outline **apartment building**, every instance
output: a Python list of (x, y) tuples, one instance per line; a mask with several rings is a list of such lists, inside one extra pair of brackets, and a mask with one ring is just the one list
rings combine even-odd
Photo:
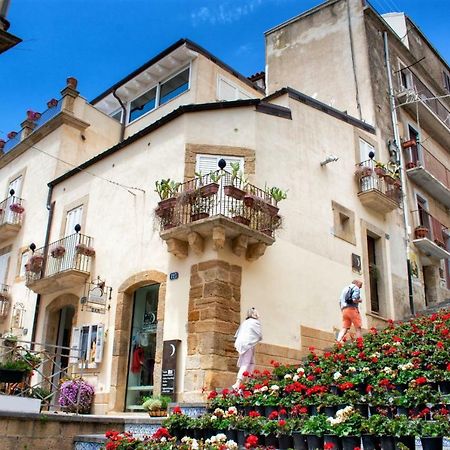
[[(152, 392), (172, 392), (178, 401), (203, 401), (205, 389), (231, 386), (237, 369), (232, 338), (248, 307), (255, 306), (260, 311), (264, 338), (258, 348), (257, 363), (266, 367), (273, 358), (288, 363), (298, 361), (307, 348), (328, 346), (340, 324), (338, 297), (344, 285), (356, 277), (364, 282), (363, 324), (366, 329), (410, 314), (407, 255), (417, 252), (417, 277), (413, 278), (415, 308), (425, 309), (423, 275), (444, 263), (433, 251), (445, 252), (431, 225), (425, 238), (411, 239), (409, 253), (405, 241), (405, 218), (411, 222), (414, 215), (404, 214), (402, 193), (429, 192), (408, 173), (417, 170), (416, 180), (428, 171), (419, 139), (415, 138), (416, 158), (401, 183), (398, 174), (392, 126), (388, 93), (376, 104), (370, 82), (370, 61), (355, 36), (352, 45), (358, 48), (358, 58), (352, 58), (350, 49), (338, 47), (359, 72), (355, 79), (334, 69), (334, 79), (317, 81), (328, 74), (326, 63), (316, 74), (314, 63), (302, 64), (303, 54), (294, 40), (305, 44), (304, 52), (314, 52), (317, 61), (334, 58), (334, 50), (329, 54), (302, 37), (302, 23), (315, 13), (326, 24), (330, 17), (349, 17), (345, 1), (331, 1), (267, 33), (266, 92), (261, 89), (261, 73), (249, 80), (190, 40), (180, 40), (88, 103), (79, 95), (73, 79), (43, 115), (29, 114), (20, 132), (4, 143), (0, 164), (0, 178), (5, 193), (0, 230), (1, 277), (10, 293), (4, 296), (2, 328), (45, 343), (79, 349), (84, 362), (71, 365), (71, 372), (80, 373), (96, 386), (95, 412), (139, 411), (141, 397)], [(403, 45), (374, 9), (352, 0), (350, 14), (362, 36), (369, 16), (403, 52)], [(156, 181), (169, 178), (178, 182), (172, 202), (162, 204), (154, 190)], [(272, 185), (287, 191), (287, 199), (278, 203), (266, 191)], [(396, 108), (400, 122), (413, 119), (408, 106)], [(352, 81), (360, 77), (367, 84), (357, 99)], [(373, 76), (385, 83), (382, 59)], [(447, 293), (440, 283), (433, 301), (439, 302)], [(333, 102), (327, 97), (331, 82), (338, 84)], [(328, 27), (343, 33), (349, 28), (339, 23)], [(239, 162), (240, 176), (234, 177), (234, 164)], [(348, 59), (342, 56), (343, 71)]]

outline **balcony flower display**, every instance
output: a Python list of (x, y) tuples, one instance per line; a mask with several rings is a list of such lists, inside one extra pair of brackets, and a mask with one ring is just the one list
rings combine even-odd
[(8, 139), (12, 139), (17, 136), (18, 133), (16, 131), (12, 131), (7, 134)]
[(54, 98), (50, 99), (47, 103), (47, 107), (50, 109), (56, 107), (58, 104), (58, 100)]
[(17, 203), (12, 203), (9, 207), (9, 209), (13, 212), (17, 214), (21, 214), (23, 213), (25, 209), (24, 208), (21, 204)]
[(53, 258), (58, 259), (63, 257), (66, 251), (65, 247), (61, 245), (57, 245), (51, 249), (50, 253)]
[(27, 119), (31, 121), (35, 121), (39, 119), (41, 117), (41, 113), (30, 110), (28, 110), (27, 113)]
[(94, 396), (94, 387), (90, 384), (81, 378), (74, 378), (63, 382), (60, 389), (60, 396), (59, 394), (58, 402), (64, 411), (69, 412), (76, 412), (84, 414), (90, 413), (90, 411)]
[(358, 165), (355, 171), (355, 175), (357, 178), (361, 178), (371, 176), (373, 172), (372, 168), (367, 166), (362, 165)]
[(243, 174), (240, 171), (240, 165), (238, 162), (230, 164), (231, 168), (231, 172), (230, 183), (224, 187), (224, 194), (237, 200), (242, 200), (246, 194), (245, 190), (237, 186), (237, 185), (245, 187), (247, 181), (243, 178)]
[(91, 257), (95, 256), (95, 250), (93, 247), (87, 246), (89, 245), (82, 243), (80, 243), (75, 246), (76, 253), (82, 255), (86, 256)]
[(42, 270), (44, 258), (43, 255), (39, 254), (35, 254), (30, 257), (30, 258), (26, 264), (25, 263), (25, 268), (27, 272), (38, 273)]
[(4, 147), (6, 143), (6, 141), (2, 139), (0, 139), (0, 151), (3, 150)]

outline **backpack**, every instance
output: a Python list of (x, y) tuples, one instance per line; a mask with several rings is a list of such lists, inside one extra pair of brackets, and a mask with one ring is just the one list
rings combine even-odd
[(352, 298), (354, 290), (354, 287), (349, 288), (346, 293), (345, 296), (345, 300), (346, 304), (353, 304), (353, 298)]

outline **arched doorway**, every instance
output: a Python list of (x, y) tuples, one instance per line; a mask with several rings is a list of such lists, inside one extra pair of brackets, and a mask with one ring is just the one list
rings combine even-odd
[(143, 316), (135, 324), (133, 314), (136, 296), (147, 299), (148, 292), (153, 292), (150, 296), (154, 297), (156, 292), (156, 301), (151, 299), (152, 304), (156, 304), (156, 327), (152, 324), (152, 329), (156, 329), (155, 335), (151, 338), (155, 341), (154, 361), (147, 362), (148, 368), (153, 364), (153, 379), (148, 378), (150, 370), (143, 370), (139, 374), (135, 373), (135, 377), (141, 377), (142, 383), (153, 382), (153, 392), (160, 393), (161, 364), (163, 341), (163, 330), (166, 284), (166, 274), (152, 270), (139, 273), (128, 278), (118, 289), (115, 318), (111, 378), (108, 410), (117, 412), (124, 411), (128, 402), (138, 400), (131, 397), (127, 398), (129, 377), (134, 349), (133, 339), (133, 332), (143, 325)]

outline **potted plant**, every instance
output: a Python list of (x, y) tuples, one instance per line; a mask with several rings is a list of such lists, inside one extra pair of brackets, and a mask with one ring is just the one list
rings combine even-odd
[(15, 131), (10, 131), (7, 135), (7, 136), (9, 140), (14, 139), (17, 135), (18, 133)]
[(417, 167), (417, 166), (416, 162), (411, 161), (406, 163), (406, 168), (407, 170), (412, 169), (416, 167)]
[(38, 273), (42, 270), (44, 258), (42, 254), (38, 253), (34, 253), (36, 254), (33, 254), (25, 265), (26, 271), (32, 272), (33, 273)]
[(191, 428), (192, 419), (188, 415), (184, 414), (179, 406), (175, 406), (167, 419), (163, 420), (162, 424), (165, 428), (169, 429), (171, 435), (176, 437), (180, 439), (187, 435), (187, 430)]
[(95, 256), (95, 252), (96, 253), (94, 248), (89, 246), (88, 245), (83, 243), (80, 243), (75, 246), (75, 250), (77, 254), (83, 255), (89, 257), (91, 257)]
[(224, 187), (224, 193), (228, 196), (233, 198), (237, 200), (243, 200), (246, 193), (245, 191), (239, 187), (235, 185), (237, 184), (246, 186), (245, 180), (243, 180), (242, 173), (239, 172), (240, 168), (240, 164), (237, 162), (233, 163), (230, 163), (231, 169), (231, 173), (230, 184)]
[[(221, 171), (214, 171), (210, 172), (209, 177), (210, 183), (203, 185), (199, 188), (199, 195), (202, 197), (208, 197), (214, 195), (218, 192), (219, 188), (219, 184), (218, 184), (220, 180), (223, 176), (223, 172), (222, 174)], [(201, 176), (199, 179), (201, 180)]]
[(34, 121), (38, 120), (41, 116), (41, 113), (30, 110), (29, 109), (26, 113), (27, 115), (27, 119), (30, 121)]
[(211, 197), (204, 197), (198, 196), (192, 204), (190, 213), (191, 221), (195, 221), (207, 218), (210, 214), (210, 212), (214, 205), (214, 199)]
[(19, 383), (23, 382), (26, 376), (31, 369), (30, 368), (26, 361), (20, 360), (8, 359), (0, 364), (0, 382), (9, 383)]
[(9, 209), (13, 212), (17, 214), (21, 214), (23, 213), (25, 209), (24, 208), (21, 204), (17, 203), (12, 203), (9, 207)]
[(0, 139), (0, 151), (3, 151), (4, 145), (5, 147), (6, 141), (4, 139)]
[(358, 165), (355, 171), (355, 175), (357, 178), (361, 178), (371, 176), (373, 172), (372, 168), (364, 165)]
[(54, 247), (53, 247), (50, 251), (51, 256), (56, 259), (59, 259), (63, 257), (66, 251), (65, 247), (62, 245), (58, 245)]
[(251, 210), (244, 205), (243, 203), (238, 203), (240, 204), (237, 204), (232, 208), (230, 210), (232, 220), (243, 225), (249, 226), (251, 221)]
[(50, 99), (47, 103), (47, 107), (50, 109), (56, 107), (58, 104), (58, 100), (54, 98)]
[(422, 225), (418, 226), (414, 229), (415, 238), (418, 239), (426, 238), (429, 232), (429, 229), (426, 227)]
[(423, 420), (423, 419), (415, 421), (416, 435), (420, 436), (422, 444), (424, 450), (442, 450), (443, 446), (443, 436), (448, 436), (450, 432), (450, 428), (448, 418), (443, 418), (431, 421)]
[(325, 415), (314, 415), (316, 416), (311, 416), (304, 422), (301, 430), (302, 434), (306, 436), (307, 444), (309, 450), (314, 450), (319, 448), (323, 448), (323, 434), (329, 430), (329, 423)]
[(417, 143), (413, 138), (402, 143), (402, 148), (404, 149), (416, 146)]
[(374, 170), (375, 172), (379, 177), (383, 177), (386, 173), (386, 166), (384, 163), (376, 161)]
[(168, 404), (171, 400), (171, 398), (166, 396), (155, 396), (150, 398), (146, 398), (142, 404), (143, 408), (147, 411), (151, 417), (162, 417), (167, 415), (167, 410)]
[(67, 86), (73, 89), (76, 89), (77, 87), (78, 80), (74, 77), (69, 77), (66, 79), (67, 85)]
[(62, 382), (59, 394), (58, 403), (64, 411), (74, 413), (89, 414), (92, 406), (95, 391), (93, 386), (81, 378), (74, 378)]
[(176, 198), (175, 196), (181, 183), (174, 181), (170, 179), (162, 179), (155, 182), (155, 192), (160, 196), (160, 201), (156, 210), (156, 214), (161, 217), (163, 217), (168, 209), (172, 209), (176, 204)]

